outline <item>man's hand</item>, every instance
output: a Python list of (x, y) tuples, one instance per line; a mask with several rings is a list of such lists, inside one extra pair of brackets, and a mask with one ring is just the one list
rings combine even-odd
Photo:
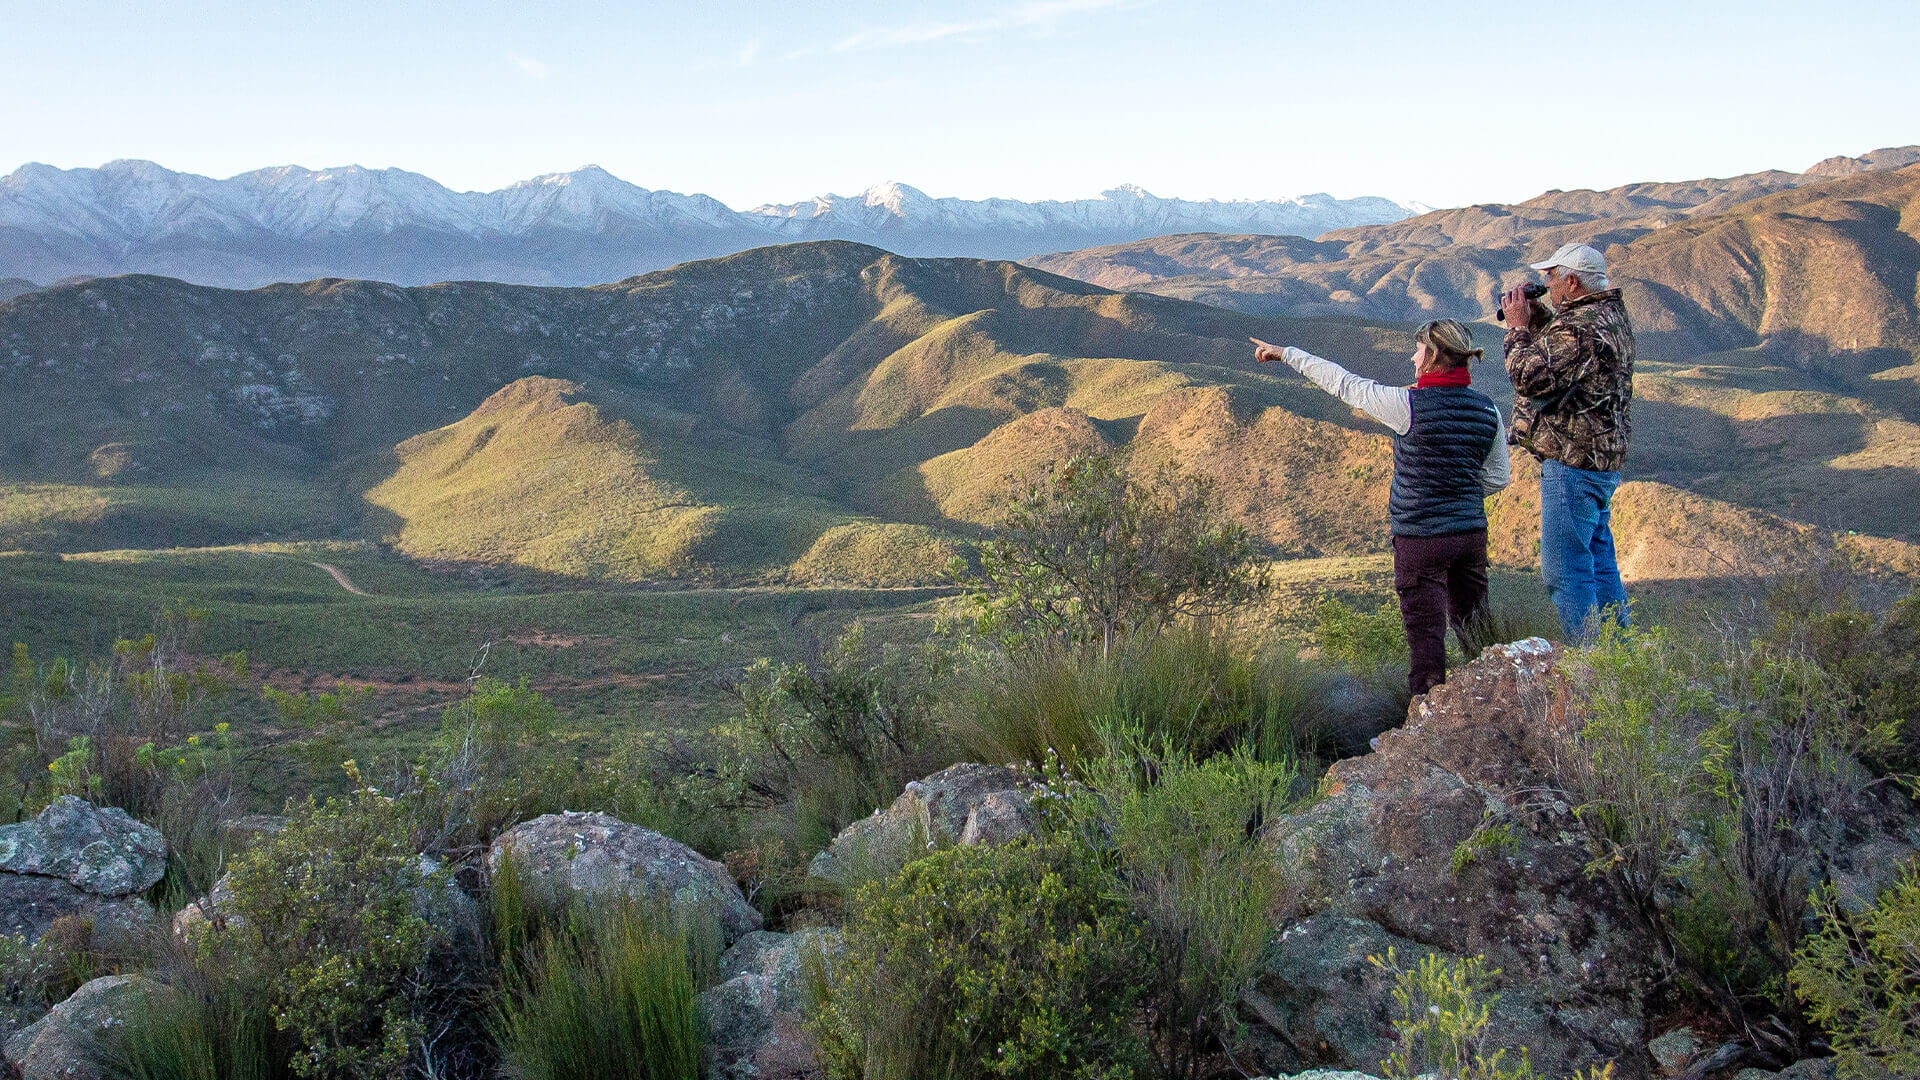
[(1502, 300), (1502, 310), (1507, 328), (1530, 328), (1533, 314), (1533, 304), (1525, 295), (1523, 291), (1524, 286), (1516, 286), (1504, 294)]
[(1259, 339), (1250, 337), (1249, 341), (1255, 345), (1255, 360), (1262, 363), (1283, 361), (1283, 349)]

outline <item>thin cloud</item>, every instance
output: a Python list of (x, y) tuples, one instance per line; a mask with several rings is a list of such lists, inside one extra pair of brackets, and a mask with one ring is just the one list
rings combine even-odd
[(741, 67), (753, 66), (763, 46), (763, 39), (755, 38), (740, 49), (737, 55), (737, 65)]
[(515, 55), (510, 58), (515, 66), (519, 68), (526, 76), (537, 81), (545, 80), (548, 74), (547, 67), (542, 61), (533, 58)]
[(965, 21), (934, 22), (868, 29), (852, 35), (830, 46), (833, 53), (919, 44), (966, 35), (985, 34), (1023, 28), (1050, 26), (1068, 17), (1092, 13), (1120, 6), (1125, 0), (1033, 0), (992, 17)]

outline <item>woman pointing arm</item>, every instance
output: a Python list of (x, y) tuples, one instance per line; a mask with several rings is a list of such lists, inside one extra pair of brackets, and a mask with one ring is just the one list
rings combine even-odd
[(1393, 538), (1395, 584), (1411, 653), (1410, 690), (1416, 697), (1446, 679), (1445, 632), (1450, 623), (1467, 648), (1471, 628), (1485, 618), (1487, 607), (1487, 524), (1483, 498), (1508, 485), (1510, 470), (1502, 418), (1490, 399), (1471, 388), (1470, 362), (1484, 355), (1461, 324), (1451, 319), (1425, 323), (1415, 335), (1417, 347), (1411, 358), (1415, 376), (1411, 387), (1389, 386), (1350, 372), (1337, 364), (1296, 348), (1281, 348), (1253, 338), (1256, 361), (1286, 363), (1322, 389), (1386, 426), (1394, 435), (1394, 469), (1389, 508)]

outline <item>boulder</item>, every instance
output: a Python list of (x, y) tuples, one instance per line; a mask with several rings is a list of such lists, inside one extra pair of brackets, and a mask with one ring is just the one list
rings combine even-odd
[(32, 821), (0, 827), (0, 871), (62, 878), (83, 891), (104, 896), (125, 896), (145, 890), (155, 884), (165, 872), (168, 851), (166, 841), (156, 829), (135, 820), (120, 808), (101, 808), (71, 795), (57, 798)]
[(1756, 1068), (1741, 1069), (1731, 1080), (1836, 1080), (1837, 1070), (1834, 1058), (1804, 1059), (1778, 1071), (1767, 1071)]
[(94, 941), (103, 948), (115, 952), (130, 946), (154, 916), (151, 906), (140, 897), (104, 897), (78, 888), (61, 879), (28, 874), (0, 873), (0, 937), (24, 937), (28, 943), (36, 942), (55, 920), (65, 916), (79, 916), (91, 922)]
[(663, 899), (679, 916), (709, 915), (719, 924), (725, 944), (761, 927), (763, 917), (747, 901), (724, 865), (654, 831), (599, 813), (566, 812), (541, 816), (513, 827), (495, 839), (487, 858), (494, 871), (510, 851), (522, 880), (534, 890), (555, 895), (565, 892)]
[(1565, 1075), (1612, 1060), (1620, 1080), (1642, 1080), (1652, 1074), (1641, 1004), (1659, 972), (1654, 948), (1631, 913), (1602, 880), (1586, 874), (1590, 849), (1570, 805), (1554, 796), (1554, 753), (1566, 735), (1555, 649), (1541, 639), (1490, 648), (1410, 707), (1408, 724), (1381, 736), (1377, 752), (1339, 762), (1329, 770), (1320, 802), (1270, 825), (1265, 837), (1290, 884), (1289, 916), (1264, 953), (1261, 977), (1243, 1001), (1257, 1066), (1279, 1073), (1311, 1068), (1376, 1069), (1393, 1047), (1393, 978), (1367, 960), (1392, 947), (1401, 966), (1410, 968), (1428, 953), (1450, 958), (1484, 957), (1496, 976), (1495, 1045), (1528, 1048), (1542, 1075)]
[(1030, 781), (1016, 768), (963, 763), (909, 784), (893, 804), (844, 829), (809, 865), (809, 875), (846, 884), (866, 876), (887, 874), (905, 864), (914, 854), (935, 846), (1002, 843), (1034, 832), (1034, 819), (1029, 800)]
[(136, 1006), (144, 991), (141, 979), (127, 976), (109, 976), (88, 981), (46, 1015), (12, 1036), (4, 1045), (5, 1058), (21, 1080), (103, 1080), (110, 1072), (113, 1031), (126, 1023), (129, 1011)]
[(1647, 1050), (1664, 1077), (1677, 1077), (1683, 1074), (1689, 1065), (1702, 1048), (1701, 1040), (1691, 1027), (1681, 1027), (1670, 1031), (1649, 1042)]
[(809, 1000), (805, 980), (805, 955), (810, 948), (830, 953), (841, 939), (837, 930), (809, 929), (790, 934), (756, 931), (743, 936), (720, 959), (720, 983), (695, 999), (707, 1032), (706, 1075), (721, 1080), (799, 1080), (821, 1076), (813, 1041), (801, 1024)]

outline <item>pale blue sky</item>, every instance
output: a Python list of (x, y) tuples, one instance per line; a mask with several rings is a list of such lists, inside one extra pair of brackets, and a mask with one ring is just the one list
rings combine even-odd
[[(935, 195), (1073, 198), (1124, 182), (1187, 198), (1379, 194), (1443, 205), (1524, 198), (1543, 190), (1803, 167), (1824, 156), (1920, 141), (1920, 2), (1715, 3), (1191, 2), (1184, 0), (1010, 0), (1004, 3), (853, 2), (509, 3), (392, 0), (274, 3), (0, 0), (0, 173), (30, 159), (68, 167), (133, 156), (219, 177), (270, 164), (401, 166), (468, 190), (594, 163), (645, 187), (705, 192), (739, 208), (900, 179)], [(1515, 142), (1494, 123), (1505, 102), (1530, 101), (1532, 139)]]

